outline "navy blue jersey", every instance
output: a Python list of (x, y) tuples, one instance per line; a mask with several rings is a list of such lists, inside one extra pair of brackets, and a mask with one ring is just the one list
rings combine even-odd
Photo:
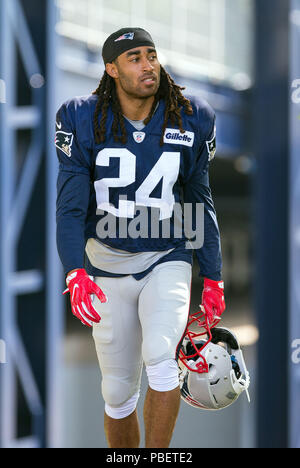
[[(204, 100), (192, 101), (193, 115), (187, 115), (182, 111), (184, 134), (169, 121), (163, 139), (163, 145), (160, 144), (166, 104), (161, 100), (155, 114), (142, 131), (137, 131), (125, 118), (125, 125), (128, 138), (126, 144), (115, 142), (112, 129), (113, 115), (111, 108), (108, 108), (106, 142), (97, 145), (94, 137), (93, 124), (97, 96), (91, 95), (73, 99), (63, 104), (57, 114), (56, 143), (59, 165), (57, 207), (57, 240), (58, 250), (66, 273), (76, 268), (86, 267), (89, 274), (96, 274), (89, 262), (85, 263), (85, 244), (89, 238), (94, 238), (113, 248), (135, 253), (174, 250), (166, 259), (181, 258), (189, 262), (193, 254), (187, 246), (189, 237), (182, 221), (178, 234), (178, 214), (182, 206), (182, 217), (186, 217), (184, 204), (190, 204), (192, 216), (190, 226), (197, 233), (196, 205), (204, 204), (204, 245), (195, 249), (200, 268), (200, 275), (217, 280), (221, 279), (221, 255), (219, 230), (209, 184), (209, 164), (215, 153), (215, 113)], [(155, 230), (152, 226), (154, 217), (156, 221)], [(140, 227), (140, 235), (135, 234)]]

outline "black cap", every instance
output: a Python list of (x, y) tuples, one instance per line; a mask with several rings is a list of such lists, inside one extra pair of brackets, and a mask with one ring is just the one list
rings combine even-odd
[(137, 47), (146, 46), (155, 47), (153, 40), (151, 36), (148, 32), (141, 28), (133, 28), (129, 27), (127, 28), (123, 28), (110, 35), (105, 42), (102, 49), (102, 56), (105, 64), (113, 62), (118, 56), (125, 52), (129, 50)]

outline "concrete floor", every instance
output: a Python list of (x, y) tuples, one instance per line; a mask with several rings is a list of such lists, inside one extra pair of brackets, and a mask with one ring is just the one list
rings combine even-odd
[[(101, 376), (98, 366), (92, 337), (86, 332), (74, 333), (68, 336), (65, 341), (65, 354), (62, 385), (63, 399), (63, 426), (61, 448), (107, 448), (103, 427), (104, 402), (101, 393)], [(175, 448), (249, 448), (254, 447), (255, 435), (254, 431), (255, 421), (255, 346), (244, 347), (244, 355), (252, 378), (250, 391), (252, 400), (250, 406), (244, 393), (239, 400), (225, 410), (209, 412), (198, 410), (182, 402), (176, 427), (170, 447)], [(142, 447), (144, 434), (142, 415), (144, 398), (147, 388), (147, 379), (144, 370), (142, 380), (141, 396), (138, 406), (138, 413), (141, 421)]]

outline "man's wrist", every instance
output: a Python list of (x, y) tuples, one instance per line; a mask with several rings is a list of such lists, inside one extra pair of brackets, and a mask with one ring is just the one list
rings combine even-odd
[(216, 287), (222, 289), (224, 289), (224, 281), (222, 279), (217, 281), (208, 278), (204, 278), (204, 287), (208, 286), (212, 287)]
[(80, 270), (80, 268), (75, 268), (77, 269), (74, 269), (68, 272), (66, 276), (67, 277), (76, 271)]
[(71, 280), (75, 278), (77, 276), (77, 272), (82, 271), (82, 270), (85, 271), (83, 268), (76, 268), (78, 269), (74, 269), (69, 272), (66, 276), (66, 280), (67, 288)]
[(203, 279), (208, 279), (212, 281), (223, 281), (222, 277), (222, 273), (220, 272), (216, 272), (214, 273), (209, 274), (205, 275), (201, 274), (203, 275), (201, 275)]

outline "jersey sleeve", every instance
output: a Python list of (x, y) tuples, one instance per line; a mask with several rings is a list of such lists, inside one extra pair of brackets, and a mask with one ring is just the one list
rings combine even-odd
[(215, 116), (211, 108), (207, 117), (206, 113), (206, 125), (208, 129), (207, 133), (203, 135), (202, 142), (199, 153), (196, 158), (194, 167), (193, 167), (188, 180), (186, 180), (183, 188), (184, 198), (184, 203), (192, 203), (192, 220), (193, 230), (196, 230), (196, 204), (200, 203), (204, 205), (204, 242), (203, 247), (195, 250), (196, 256), (199, 264), (201, 276), (217, 281), (221, 280), (222, 261), (220, 235), (218, 223), (209, 182), (209, 170), (210, 164), (215, 155), (216, 149), (216, 127)]
[(55, 143), (59, 165), (59, 171), (57, 181), (57, 199), (56, 210), (57, 232), (57, 246), (59, 255), (62, 262), (65, 274), (74, 269), (80, 268), (84, 267), (85, 235), (85, 223), (89, 204), (90, 190), (91, 185), (90, 174), (91, 171), (89, 150), (82, 145), (77, 139), (75, 123), (75, 117), (72, 113), (70, 106), (64, 104), (57, 113), (56, 120), (56, 134)]
[(84, 126), (76, 123), (78, 118), (76, 115), (80, 110), (83, 115), (83, 125), (87, 121), (86, 117), (83, 111), (79, 107), (76, 101), (69, 101), (61, 106), (56, 115), (56, 127), (55, 144), (57, 151), (57, 155), (59, 162), (59, 169), (75, 173), (84, 174), (89, 175), (92, 168), (91, 153), (87, 143), (83, 141), (82, 134), (78, 136), (76, 126)]

